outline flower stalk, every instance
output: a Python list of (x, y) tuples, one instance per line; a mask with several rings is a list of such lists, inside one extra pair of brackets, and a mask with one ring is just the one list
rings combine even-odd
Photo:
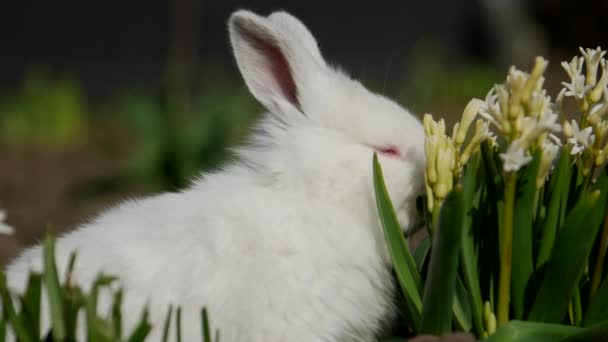
[(589, 302), (593, 298), (599, 287), (601, 280), (604, 264), (605, 259), (608, 246), (608, 206), (606, 210), (601, 234), (600, 243), (598, 247), (597, 255), (594, 269), (591, 280), (591, 284), (589, 296)]
[(515, 197), (517, 177), (517, 172), (507, 172), (505, 176), (504, 218), (504, 223), (500, 237), (500, 265), (499, 282), (497, 312), (497, 323), (499, 327), (505, 324), (509, 321), (509, 310), (511, 283), (513, 235), (513, 223), (515, 203)]

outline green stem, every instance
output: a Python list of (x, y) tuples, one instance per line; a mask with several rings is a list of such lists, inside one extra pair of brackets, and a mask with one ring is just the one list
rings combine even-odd
[(582, 319), (582, 307), (581, 302), (580, 289), (578, 285), (577, 284), (573, 298), (573, 324), (576, 326), (580, 326)]
[(500, 242), (501, 246), (500, 251), (500, 268), (497, 313), (497, 323), (499, 327), (505, 324), (509, 321), (509, 309), (510, 295), (512, 260), (513, 223), (515, 202), (516, 176), (516, 172), (508, 172), (505, 177), (504, 212), (504, 225), (502, 229)]
[(432, 211), (431, 216), (432, 214), (431, 219), (432, 221), (430, 227), (430, 232), (431, 236), (433, 235), (437, 226), (439, 218), (439, 215), (443, 201), (439, 202), (437, 200)]
[(589, 297), (590, 302), (600, 285), (604, 262), (608, 245), (608, 207), (606, 210), (600, 243), (598, 247), (597, 256), (595, 265), (592, 277), (591, 285)]

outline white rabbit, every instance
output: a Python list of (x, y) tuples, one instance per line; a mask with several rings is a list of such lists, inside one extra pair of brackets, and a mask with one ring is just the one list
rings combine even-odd
[[(64, 273), (70, 251), (78, 251), (74, 280), (87, 289), (99, 271), (118, 276), (125, 291), (123, 314), (128, 332), (148, 303), (153, 326), (152, 340), (158, 340), (169, 303), (182, 307), (183, 337), (185, 341), (200, 341), (200, 308), (208, 307), (212, 327), (220, 330), (222, 341), (371, 341), (395, 311), (392, 305), (393, 283), (390, 271), (390, 260), (376, 209), (372, 178), (372, 154), (378, 152), (392, 200), (404, 227), (411, 225), (415, 216), (415, 197), (423, 191), (424, 139), (422, 125), (414, 116), (390, 100), (367, 90), (358, 82), (326, 64), (312, 35), (300, 21), (285, 12), (274, 12), (266, 18), (241, 9), (231, 15), (228, 23), (230, 38), (238, 66), (250, 91), (268, 110), (249, 143), (236, 150), (237, 159), (217, 172), (204, 174), (186, 190), (126, 202), (58, 239), (56, 248), (59, 271)], [(6, 268), (11, 289), (19, 292), (25, 285), (27, 272), (42, 269), (41, 246), (27, 250)], [(101, 305), (108, 306), (108, 298), (102, 296)]]

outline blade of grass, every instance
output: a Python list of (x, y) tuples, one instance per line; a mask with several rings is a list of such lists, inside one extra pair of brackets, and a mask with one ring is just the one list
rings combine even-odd
[(4, 313), (1, 309), (0, 311), (0, 342), (5, 342), (6, 338), (7, 318), (4, 314)]
[(63, 298), (55, 261), (55, 242), (53, 237), (51, 234), (47, 234), (44, 244), (44, 277), (50, 310), (53, 340), (62, 341), (66, 338), (66, 329), (64, 316), (65, 312), (63, 305)]
[(514, 221), (513, 228), (513, 242), (512, 247), (515, 253), (512, 253), (512, 259), (511, 282), (511, 305), (513, 309), (514, 319), (522, 319), (524, 316), (525, 294), (526, 287), (534, 269), (533, 261), (532, 240), (534, 213), (534, 201), (537, 193), (536, 182), (542, 153), (539, 149), (534, 155), (533, 160), (518, 179)]
[(541, 236), (536, 263), (536, 270), (549, 260), (558, 230), (563, 221), (560, 222), (562, 204), (565, 208), (563, 197), (564, 195), (567, 199), (571, 175), (569, 150), (563, 149), (562, 150), (557, 166), (551, 177), (549, 184), (549, 195), (548, 193), (549, 202), (545, 220), (542, 224), (541, 232)]
[(70, 286), (65, 288), (64, 292), (65, 294), (65, 307), (66, 341), (76, 341), (77, 336), (76, 335), (78, 316), (80, 310), (85, 304), (85, 299), (80, 288), (78, 287)]
[(467, 164), (463, 172), (463, 195), (464, 207), (463, 230), (461, 256), (463, 276), (469, 298), (473, 323), (473, 327), (477, 336), (482, 336), (484, 331), (483, 318), (483, 306), (479, 281), (479, 275), (477, 265), (477, 252), (475, 246), (475, 234), (473, 224), (473, 217), (475, 214), (475, 198), (479, 199), (480, 193), (483, 189), (478, 189), (477, 184), (477, 175), (480, 159), (480, 154), (476, 154)]
[(182, 337), (181, 330), (181, 307), (178, 306), (176, 312), (176, 342), (181, 342), (181, 335)]
[(472, 312), (468, 294), (459, 276), (457, 276), (454, 298), (454, 301), (452, 306), (454, 321), (459, 331), (467, 332), (471, 331), (472, 325)]
[(600, 201), (600, 195), (598, 191), (593, 191), (577, 204), (566, 218), (562, 229), (559, 234), (547, 267), (546, 272), (528, 318), (533, 321), (550, 322), (561, 322), (565, 315), (570, 299), (587, 262), (591, 249), (599, 228), (602, 214), (601, 210), (598, 210), (597, 205)]
[(40, 339), (40, 315), (41, 297), (42, 275), (37, 273), (30, 273), (25, 294), (21, 299), (21, 316), (23, 320), (27, 325), (30, 332), (36, 339)]
[(604, 278), (592, 301), (590, 302), (589, 306), (586, 311), (582, 322), (582, 326), (587, 327), (597, 324), (604, 320), (608, 319), (608, 278)]
[(36, 339), (32, 336), (30, 331), (25, 323), (20, 316), (17, 314), (13, 304), (13, 302), (6, 285), (6, 277), (4, 273), (0, 271), (0, 297), (2, 300), (3, 307), (2, 311), (4, 316), (5, 314), (19, 342), (34, 342)]
[(422, 308), (422, 302), (419, 290), (422, 282), (413, 257), (404, 238), (384, 182), (381, 167), (378, 161), (378, 157), (374, 153), (373, 164), (373, 173), (376, 202), (385, 237), (387, 241), (388, 247), (398, 279), (411, 312), (413, 328), (417, 332)]
[[(589, 300), (591, 301), (600, 284), (602, 277), (602, 271), (606, 256), (606, 251), (608, 247), (608, 202), (603, 205), (604, 215), (601, 233), (594, 246), (595, 253), (593, 254), (595, 257), (591, 259), (589, 267), (593, 270), (591, 274), (591, 282), (589, 294)], [(604, 192), (608, 191), (608, 168), (604, 168), (597, 180), (593, 188)]]
[(144, 341), (147, 336), (151, 330), (152, 327), (148, 320), (148, 310), (149, 309), (145, 308), (139, 323), (130, 336), (127, 340), (129, 342), (139, 342)]
[(114, 295), (114, 299), (112, 307), (112, 318), (114, 334), (117, 338), (122, 338), (122, 311), (121, 311), (123, 296), (123, 292), (122, 288), (116, 291)]
[(201, 309), (201, 317), (202, 331), (203, 341), (206, 342), (211, 342), (211, 338), (209, 322), (208, 315), (206, 308)]
[(169, 305), (168, 311), (165, 318), (163, 329), (162, 340), (163, 342), (167, 342), (169, 334), (172, 318), (173, 309), (173, 305)]
[(462, 189), (455, 188), (447, 196), (441, 208), (438, 225), (435, 229), (431, 251), (430, 264), (425, 287), (420, 332), (424, 334), (442, 335), (450, 333), (453, 314), (452, 307), (454, 298), (462, 234), (463, 213), (464, 209)]
[(539, 342), (537, 341), (548, 342), (559, 341), (563, 338), (579, 333), (583, 330), (582, 328), (559, 324), (533, 322), (529, 322), (516, 320), (512, 320), (498, 329), (495, 333), (484, 341), (489, 342), (506, 342), (510, 341), (527, 342)]
[(588, 328), (580, 330), (581, 331), (564, 338), (559, 341), (562, 342), (605, 342), (608, 335), (608, 321), (604, 321)]
[(116, 280), (116, 278), (103, 275), (104, 274), (99, 274), (91, 287), (91, 291), (86, 299), (86, 312), (88, 341), (107, 341), (112, 339), (113, 333), (113, 327), (106, 321), (99, 317), (97, 312), (98, 304), (98, 294), (101, 287), (109, 285), (112, 282)]
[(582, 319), (582, 311), (581, 298), (580, 289), (578, 285), (575, 288), (574, 293), (572, 298), (573, 312), (573, 325), (580, 326)]
[(423, 267), (428, 255), (428, 253), (430, 249), (431, 240), (429, 236), (425, 236), (420, 242), (418, 246), (415, 250), (413, 256), (414, 257), (416, 266), (418, 270), (422, 270)]

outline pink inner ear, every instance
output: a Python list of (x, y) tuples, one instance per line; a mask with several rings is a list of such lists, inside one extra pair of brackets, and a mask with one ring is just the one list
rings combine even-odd
[(241, 28), (244, 35), (254, 48), (259, 51), (267, 63), (273, 78), (276, 82), (283, 96), (291, 103), (299, 109), (301, 109), (299, 101), (297, 97), (297, 88), (288, 62), (284, 54), (274, 41), (257, 36), (256, 34), (243, 28)]

